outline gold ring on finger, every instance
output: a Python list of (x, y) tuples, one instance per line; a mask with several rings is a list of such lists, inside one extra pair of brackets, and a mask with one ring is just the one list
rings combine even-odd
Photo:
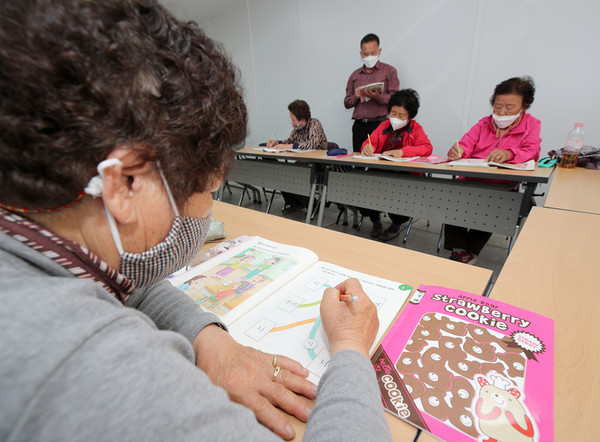
[(275, 382), (278, 375), (280, 371), (280, 367), (279, 366), (275, 366), (273, 374), (272, 381)]

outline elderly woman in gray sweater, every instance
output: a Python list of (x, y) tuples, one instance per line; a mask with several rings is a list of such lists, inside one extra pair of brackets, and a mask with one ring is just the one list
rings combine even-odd
[[(305, 379), (308, 371), (286, 357), (265, 354), (235, 343), (217, 317), (204, 311), (163, 278), (187, 263), (202, 246), (210, 217), (213, 190), (218, 188), (234, 157), (230, 147), (245, 140), (247, 115), (234, 68), (218, 46), (194, 24), (180, 22), (153, 0), (0, 0), (0, 285), (3, 294), (0, 304), (0, 440), (254, 440), (291, 439), (295, 434), (284, 411), (308, 423), (306, 439), (390, 439), (368, 353), (377, 328), (376, 310), (355, 280), (324, 292), (321, 317), (333, 351), (329, 369), (317, 387)], [(343, 293), (357, 296), (359, 302), (339, 302)], [(312, 410), (303, 396), (317, 401)]]

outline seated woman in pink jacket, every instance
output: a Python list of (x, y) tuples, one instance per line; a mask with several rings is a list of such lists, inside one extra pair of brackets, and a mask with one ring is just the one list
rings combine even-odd
[[(448, 153), (448, 159), (453, 160), (461, 158), (483, 158), (487, 161), (515, 163), (521, 163), (531, 160), (538, 160), (541, 147), (540, 128), (541, 122), (526, 112), (534, 101), (535, 87), (532, 77), (525, 76), (508, 79), (497, 85), (490, 100), (493, 110), (493, 114), (483, 118), (465, 134), (459, 142), (452, 146)], [(453, 251), (449, 259), (461, 262), (474, 264), (480, 252), (491, 236), (491, 233), (457, 226), (445, 225), (445, 248)]]
[[(403, 89), (392, 94), (388, 103), (389, 120), (383, 121), (370, 136), (370, 139), (364, 141), (361, 149), (361, 153), (368, 156), (377, 153), (381, 153), (398, 158), (403, 157), (429, 156), (433, 148), (421, 125), (414, 120), (418, 112), (419, 106), (419, 94), (412, 89)], [(388, 241), (398, 236), (401, 224), (408, 221), (410, 217), (405, 215), (389, 214), (392, 224), (384, 232), (381, 222), (379, 212), (371, 209), (360, 209), (362, 214), (369, 217), (374, 224), (371, 233), (372, 237)]]

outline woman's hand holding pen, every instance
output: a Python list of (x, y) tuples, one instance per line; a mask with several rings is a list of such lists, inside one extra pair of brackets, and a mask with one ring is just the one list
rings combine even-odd
[(334, 288), (329, 288), (325, 290), (320, 309), (322, 323), (330, 344), (330, 350), (332, 355), (339, 351), (347, 349), (355, 350), (369, 358), (369, 350), (375, 338), (379, 325), (376, 307), (363, 290), (359, 282), (355, 279), (348, 279)]
[(455, 160), (461, 159), (464, 153), (464, 147), (460, 146), (458, 142), (458, 140), (451, 148), (448, 152), (448, 159), (452, 161)]
[(268, 148), (272, 148), (278, 144), (278, 141), (273, 139), (269, 139), (267, 142), (267, 146)]
[(373, 155), (374, 151), (374, 149), (371, 142), (370, 135), (368, 135), (368, 144), (367, 144), (362, 148), (361, 153), (361, 154), (365, 156), (369, 156)]

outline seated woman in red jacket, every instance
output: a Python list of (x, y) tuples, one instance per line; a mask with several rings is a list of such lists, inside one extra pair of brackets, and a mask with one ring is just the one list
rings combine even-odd
[[(414, 120), (420, 106), (418, 93), (412, 89), (404, 89), (394, 93), (388, 103), (389, 120), (382, 122), (370, 136), (370, 142), (367, 138), (363, 143), (361, 153), (368, 156), (377, 153), (381, 153), (398, 158), (403, 157), (429, 156), (433, 148), (421, 125)], [(381, 222), (379, 212), (371, 209), (361, 209), (362, 214), (369, 217), (374, 224), (371, 233), (372, 237), (388, 241), (398, 236), (401, 224), (408, 221), (410, 217), (405, 215), (389, 214), (392, 223), (384, 232)]]
[[(464, 135), (461, 140), (452, 146), (448, 153), (448, 158), (453, 161), (462, 158), (481, 158), (487, 161), (515, 163), (521, 163), (531, 160), (538, 160), (541, 147), (541, 122), (527, 112), (534, 100), (535, 88), (533, 79), (528, 76), (511, 78), (502, 82), (497, 85), (491, 98), (492, 114), (483, 118)], [(493, 233), (451, 225), (445, 225), (445, 249), (452, 251), (451, 260), (474, 265), (480, 252)]]

